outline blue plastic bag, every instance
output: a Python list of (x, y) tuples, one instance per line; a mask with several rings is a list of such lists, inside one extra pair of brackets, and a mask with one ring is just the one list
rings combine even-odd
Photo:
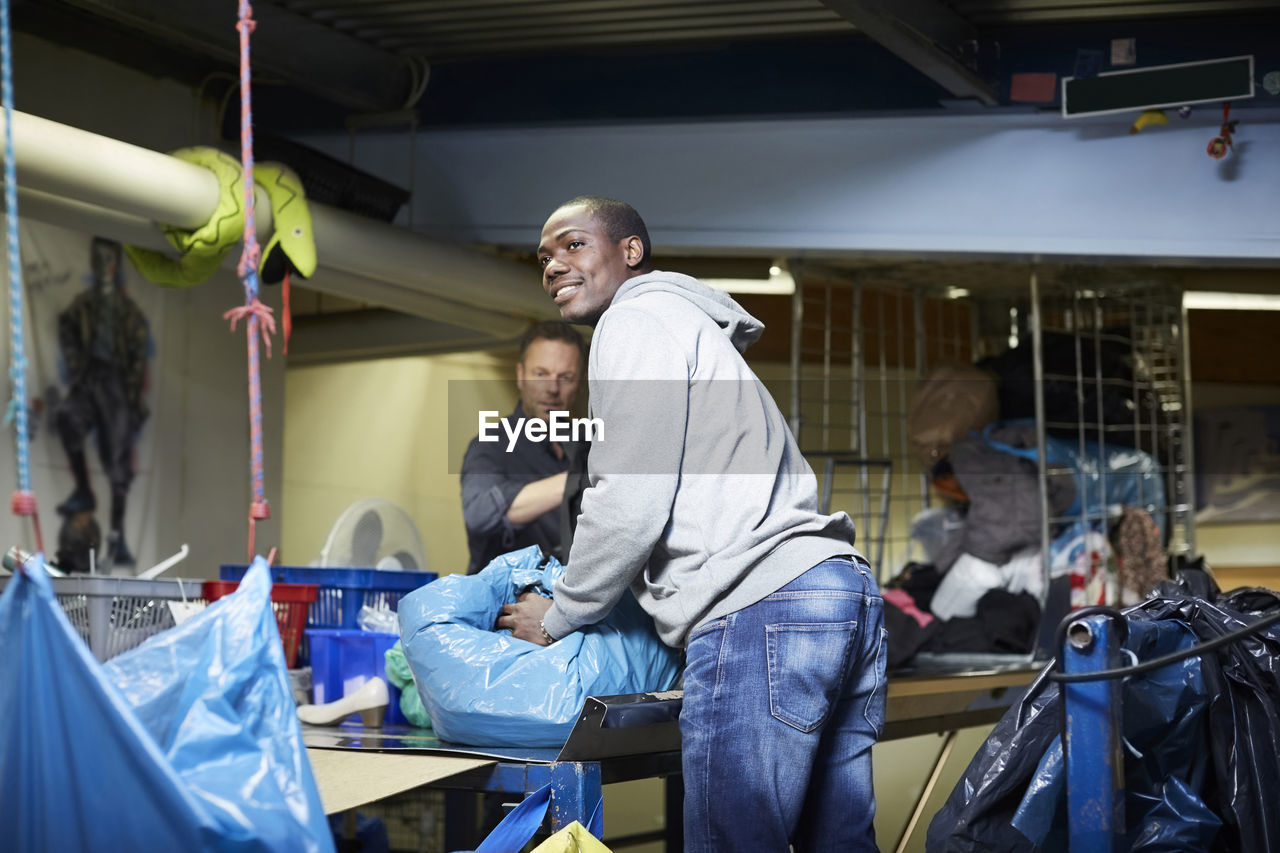
[[(1105, 447), (1094, 441), (1083, 441), (1083, 453), (1080, 443), (1046, 434), (1046, 454), (1051, 465), (1070, 469), (1076, 484), (1074, 501), (1064, 514), (1068, 518), (1080, 516), (1083, 510), (1093, 517), (1099, 515), (1105, 507), (1116, 505), (1137, 507), (1149, 511), (1163, 535), (1165, 514), (1165, 489), (1158, 462), (1146, 452), (1118, 444), (1110, 444)], [(1021, 447), (1001, 441), (996, 437), (1001, 427), (1028, 425), (1030, 421), (1004, 421), (989, 425), (982, 431), (982, 437), (991, 447), (1035, 462), (1039, 456), (1035, 447)]]
[(493, 629), (504, 604), (512, 603), (526, 590), (548, 595), (565, 568), (552, 557), (543, 568), (537, 545), (498, 557), (477, 575), (448, 575), (402, 598), (398, 610), (404, 652), (438, 737), (461, 744), (497, 746), (562, 746), (588, 697), (667, 690), (679, 676), (679, 652), (660, 642), (650, 619), (628, 593), (606, 620), (542, 647)]
[(271, 584), (264, 560), (258, 559), (238, 590), (177, 627), (157, 635), (104, 666), (94, 659), (57, 603), (42, 563), (37, 559), (10, 580), (0, 600), (0, 790), (0, 850), (332, 851), (333, 844), (297, 722), (278, 630), (269, 599)]

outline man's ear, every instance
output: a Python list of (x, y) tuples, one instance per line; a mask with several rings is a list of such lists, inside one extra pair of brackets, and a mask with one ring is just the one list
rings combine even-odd
[(639, 267), (644, 257), (644, 244), (640, 237), (633, 235), (623, 241), (624, 256), (628, 267), (634, 269)]

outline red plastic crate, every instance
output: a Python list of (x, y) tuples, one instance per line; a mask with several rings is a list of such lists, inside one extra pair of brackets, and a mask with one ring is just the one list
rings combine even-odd
[[(294, 668), (306, 624), (309, 607), (318, 600), (319, 584), (291, 584), (277, 583), (272, 585), (271, 599), (283, 645), (287, 666)], [(235, 591), (239, 585), (239, 581), (207, 580), (203, 584), (203, 597), (210, 603)]]

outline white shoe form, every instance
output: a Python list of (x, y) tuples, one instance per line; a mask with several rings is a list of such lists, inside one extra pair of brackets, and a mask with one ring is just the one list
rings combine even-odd
[(319, 705), (302, 705), (297, 708), (297, 717), (304, 723), (317, 726), (334, 725), (351, 714), (360, 713), (362, 721), (367, 727), (381, 727), (390, 697), (386, 683), (382, 678), (372, 677), (357, 690), (337, 700)]

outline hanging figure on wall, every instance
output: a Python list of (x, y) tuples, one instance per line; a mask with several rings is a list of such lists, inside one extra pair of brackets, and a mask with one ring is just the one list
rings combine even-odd
[(67, 392), (54, 419), (76, 484), (72, 494), (56, 508), (68, 524), (98, 508), (88, 473), (84, 443), (91, 434), (96, 434), (98, 452), (110, 489), (110, 521), (105, 550), (97, 562), (104, 567), (134, 564), (134, 558), (125, 540), (124, 521), (127, 496), (134, 473), (133, 449), (141, 428), (150, 413), (145, 401), (151, 335), (146, 317), (126, 291), (120, 243), (95, 236), (91, 245), (92, 278), (88, 289), (78, 295), (58, 317), (58, 341), (68, 385)]

